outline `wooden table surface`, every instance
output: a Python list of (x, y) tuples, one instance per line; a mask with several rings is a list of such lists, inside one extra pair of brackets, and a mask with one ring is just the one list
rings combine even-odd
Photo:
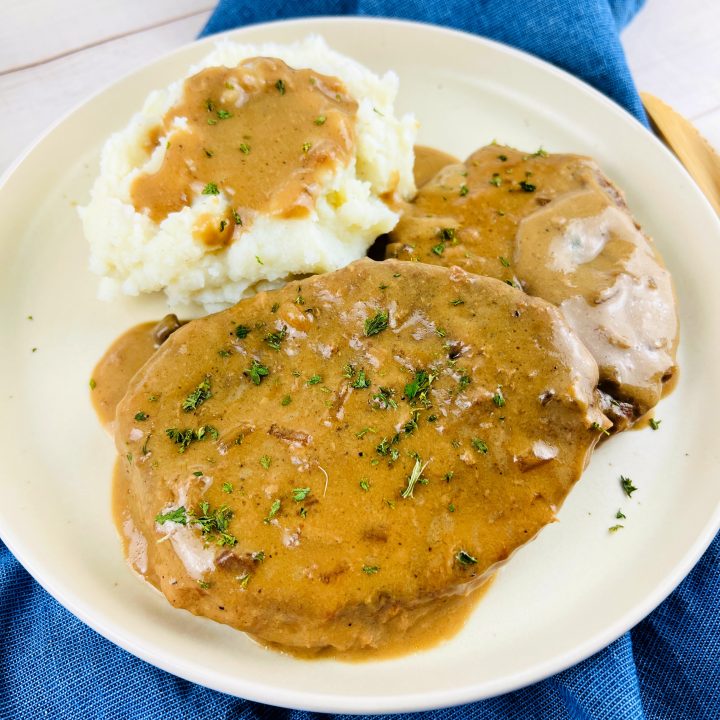
[[(215, 3), (209, 0), (1, 0), (0, 45), (0, 174), (54, 121), (87, 97), (127, 73), (195, 38), (207, 19)], [(720, 146), (720, 0), (647, 0), (644, 8), (623, 35), (623, 41), (638, 87), (659, 96), (692, 121), (715, 147)]]

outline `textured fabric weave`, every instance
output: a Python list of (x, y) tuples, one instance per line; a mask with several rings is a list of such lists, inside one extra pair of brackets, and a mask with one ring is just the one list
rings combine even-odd
[[(87, 718), (109, 720), (162, 718), (204, 720), (286, 718), (309, 720), (311, 714), (277, 709), (234, 698), (182, 681), (133, 657), (90, 630), (55, 602), (26, 572), (0, 542), (0, 720)], [(567, 671), (523, 690), (463, 707), (422, 714), (428, 720), (631, 720), (720, 719), (720, 535), (687, 579), (652, 615), (603, 651)], [(642, 4), (642, 0), (499, 0), (367, 1), (333, 0), (268, 0), (264, 2), (222, 0), (204, 31), (208, 33), (271, 19), (327, 14), (356, 14), (400, 17), (442, 24), (497, 39), (536, 54), (590, 82), (643, 120), (642, 108), (625, 63), (617, 34)]]

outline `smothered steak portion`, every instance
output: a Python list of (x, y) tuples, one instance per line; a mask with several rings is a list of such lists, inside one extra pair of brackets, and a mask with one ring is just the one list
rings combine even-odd
[(621, 192), (606, 178), (592, 159), (575, 155), (526, 154), (510, 148), (494, 145), (479, 149), (463, 163), (449, 163), (421, 188), (415, 200), (408, 206), (387, 247), (388, 257), (452, 266), (499, 279), (556, 304), (598, 362), (607, 408), (619, 430), (654, 406), (660, 399), (663, 383), (674, 374), (678, 324), (671, 278), (653, 244), (630, 215)]
[(135, 539), (134, 565), (176, 605), (286, 646), (349, 649), (381, 645), (436, 607), (467, 594), (486, 580), (489, 572), (549, 523), (583, 469), (607, 420), (597, 406), (597, 364), (555, 307), (496, 280), (418, 263), (361, 260), (337, 272), (316, 276), (243, 301), (224, 312), (196, 320), (176, 330), (134, 378), (117, 411), (115, 440), (127, 476), (126, 519)]

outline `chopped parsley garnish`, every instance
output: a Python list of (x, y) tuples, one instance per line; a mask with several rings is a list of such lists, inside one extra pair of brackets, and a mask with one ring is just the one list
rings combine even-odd
[(456, 236), (456, 229), (454, 228), (445, 227), (440, 229), (437, 234), (440, 239), (444, 241), (450, 241), (455, 240)]
[(507, 268), (510, 267), (510, 262), (505, 258), (501, 256), (498, 258), (502, 266)]
[(369, 482), (365, 479), (364, 479), (359, 482), (360, 487), (363, 491), (367, 492), (370, 490), (370, 486)]
[(199, 503), (199, 508), (191, 519), (195, 523), (200, 525), (203, 537), (210, 542), (214, 542), (220, 546), (226, 545), (233, 546), (238, 543), (236, 537), (228, 532), (229, 523), (233, 516), (233, 511), (225, 505), (221, 506), (211, 511), (210, 504), (206, 501)]
[(461, 298), (455, 298), (449, 303), (454, 306), (458, 306), (464, 304), (465, 301)]
[(182, 404), (182, 409), (186, 412), (190, 412), (195, 410), (207, 400), (212, 397), (211, 386), (211, 379), (208, 375), (185, 399)]
[(403, 430), (405, 434), (410, 434), (418, 428), (418, 420), (420, 412), (419, 410), (415, 410), (412, 415), (410, 419), (403, 425)]
[(432, 252), (437, 255), (440, 256), (443, 254), (445, 247), (444, 243), (440, 243), (432, 247)]
[(134, 417), (136, 421), (140, 422), (144, 421), (148, 419), (148, 414), (143, 411), (139, 411), (141, 412), (136, 413)]
[(275, 87), (281, 95), (284, 95), (286, 91), (286, 87), (284, 82), (282, 79), (278, 79), (275, 84)]
[(411, 473), (407, 480), (407, 487), (401, 492), (401, 497), (405, 499), (415, 496), (413, 494), (416, 484), (427, 484), (428, 480), (422, 476), (422, 472), (425, 466), (421, 462), (420, 458), (416, 456), (415, 464)]
[(292, 494), (294, 502), (298, 503), (304, 501), (311, 493), (311, 489), (308, 487), (304, 488), (296, 488), (292, 490)]
[(276, 313), (280, 306), (279, 303), (275, 302), (271, 307), (271, 311), (272, 313)]
[(194, 477), (203, 477), (204, 473), (201, 471), (195, 471), (192, 473)]
[(608, 529), (610, 533), (614, 533), (618, 531), (619, 530), (624, 528), (624, 525), (620, 524), (615, 524), (617, 525), (612, 526)]
[(631, 497), (632, 493), (636, 491), (637, 489), (633, 484), (630, 478), (620, 475), (620, 483), (623, 490), (628, 497)]
[(322, 382), (322, 378), (319, 374), (315, 374), (308, 379), (306, 385), (310, 386), (318, 384)]
[(460, 376), (458, 382), (459, 388), (461, 392), (468, 387), (472, 380), (470, 376), (465, 369), (459, 371)]
[(214, 152), (205, 148), (203, 148), (204, 154), (207, 156), (205, 157), (211, 158), (214, 156)]
[(264, 263), (260, 257), (256, 255), (255, 258), (257, 263), (261, 265), (264, 265)]
[(232, 117), (232, 113), (226, 110), (221, 108), (216, 113), (217, 117), (220, 119), (228, 119)]
[(292, 401), (292, 399), (290, 395), (285, 395), (281, 400), (281, 405), (284, 406), (288, 406)]
[(89, 386), (91, 390), (94, 390), (95, 389), (97, 385), (96, 381), (92, 378), (89, 381)]
[(533, 184), (526, 181), (527, 180), (523, 180), (519, 182), (519, 185), (524, 192), (529, 192), (527, 193), (534, 192), (536, 189), (536, 185)]
[(210, 99), (206, 99), (205, 104), (206, 109), (209, 113), (210, 112), (214, 111), (215, 107), (214, 102)]
[(264, 551), (258, 551), (251, 554), (252, 560), (257, 563), (262, 563), (265, 559), (265, 555)]
[(496, 407), (500, 408), (505, 406), (506, 402), (504, 396), (502, 392), (502, 387), (498, 386), (494, 395), (492, 399)]
[(264, 523), (269, 524), (272, 519), (277, 515), (281, 507), (281, 499), (275, 499), (272, 503), (268, 514), (264, 520)]
[(302, 146), (302, 152), (304, 153), (308, 153), (312, 146), (313, 145), (309, 142), (305, 142)]
[(618, 509), (618, 510), (615, 516), (617, 520), (618, 519), (626, 519), (626, 515), (623, 513), (621, 509)]
[(467, 185), (463, 184), (462, 184), (459, 190), (459, 196), (462, 197), (466, 196), (469, 192), (469, 189)]
[(470, 554), (464, 550), (460, 550), (455, 556), (456, 561), (460, 564), (465, 566), (477, 564), (477, 559)]
[(216, 183), (211, 182), (206, 184), (202, 191), (202, 194), (207, 195), (216, 195), (220, 192)]
[(237, 211), (233, 210), (232, 213), (235, 224), (242, 227), (243, 223), (241, 217)]
[(386, 409), (390, 408), (397, 409), (397, 404), (393, 398), (394, 392), (391, 388), (380, 387), (377, 393), (372, 396), (372, 401), (375, 406), (381, 409)]
[(179, 445), (178, 452), (183, 453), (194, 442), (202, 439), (206, 433), (205, 425), (198, 429), (199, 430), (187, 429), (182, 430), (175, 428), (169, 428), (165, 430), (167, 437), (174, 443)]
[(266, 455), (261, 456), (261, 457), (259, 462), (264, 469), (269, 469), (272, 461), (270, 457)]
[(236, 578), (239, 582), (240, 586), (244, 591), (248, 586), (251, 579), (252, 575), (251, 573), (245, 573), (244, 575), (238, 576)]
[(227, 494), (231, 494), (233, 492), (234, 488), (232, 483), (228, 482), (224, 482), (222, 486), (222, 491)]
[(537, 157), (548, 157), (548, 153), (541, 146), (533, 155)]
[(405, 396), (413, 405), (417, 402), (427, 405), (429, 401), (427, 396), (432, 383), (436, 378), (436, 374), (428, 372), (424, 370), (420, 370), (415, 373), (413, 380), (405, 386)]
[(273, 350), (279, 351), (282, 342), (287, 334), (287, 329), (284, 325), (280, 330), (274, 333), (270, 333), (265, 336), (264, 340)]
[(494, 173), (492, 177), (489, 182), (491, 184), (495, 186), (496, 187), (500, 187), (502, 183), (502, 179), (498, 173)]
[(319, 126), (323, 125), (326, 121), (326, 116), (324, 115), (319, 115), (319, 116), (315, 118), (314, 123), (315, 125)]
[(482, 440), (474, 436), (471, 441), (472, 446), (479, 452), (482, 454), (488, 454), (488, 445)]
[(362, 368), (358, 373), (356, 379), (351, 383), (351, 387), (358, 389), (365, 389), (370, 387), (371, 383), (369, 379), (366, 375), (364, 370)]
[(662, 420), (658, 420), (654, 418), (650, 418), (649, 423), (650, 427), (654, 430), (658, 430)]
[(235, 334), (239, 339), (243, 339), (247, 337), (251, 330), (251, 328), (245, 325), (238, 325), (235, 330)]
[(455, 511), (455, 506), (453, 503), (449, 503), (447, 507), (449, 512), (452, 513), (456, 512)]
[(368, 575), (372, 575), (376, 574), (380, 570), (379, 566), (369, 566), (365, 565), (362, 569), (363, 572)]
[(382, 310), (372, 317), (365, 320), (364, 329), (366, 337), (378, 334), (388, 328), (388, 315), (387, 311)]
[(161, 524), (165, 522), (174, 522), (182, 525), (186, 525), (188, 520), (187, 513), (184, 506), (181, 506), (165, 514), (158, 514), (155, 518), (155, 522)]
[(260, 385), (263, 378), (269, 375), (269, 369), (256, 360), (253, 360), (251, 367), (247, 370), (244, 371), (244, 374), (249, 377), (252, 382), (256, 385)]
[(211, 585), (210, 583), (202, 580), (197, 580), (196, 582), (201, 589), (208, 589), (212, 586)]
[(502, 154), (498, 156), (498, 159), (502, 161), (502, 162), (506, 162), (508, 158), (507, 157), (506, 155)]
[(604, 434), (609, 436), (610, 434), (609, 430), (602, 427), (599, 423), (595, 421), (595, 422), (592, 423), (591, 428), (593, 430), (604, 433)]

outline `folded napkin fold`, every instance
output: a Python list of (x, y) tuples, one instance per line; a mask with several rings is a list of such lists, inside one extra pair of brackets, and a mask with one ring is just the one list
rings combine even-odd
[[(282, 711), (228, 696), (188, 683), (142, 662), (93, 632), (54, 601), (28, 574), (0, 542), (0, 720), (86, 718), (185, 718), (202, 719), (286, 717), (307, 720), (311, 715), (296, 711)], [(648, 618), (597, 655), (549, 679), (513, 693), (457, 708), (423, 714), (435, 720), (455, 720), (461, 718), (543, 720), (613, 720), (686, 718), (694, 720), (720, 718), (720, 535), (682, 585)], [(643, 0), (494, 0), (396, 0), (395, 4), (376, 0), (305, 0), (299, 3), (288, 0), (221, 0), (203, 33), (207, 34), (251, 23), (291, 17), (354, 14), (398, 17), (440, 24), (487, 36), (529, 51), (581, 77), (617, 101), (644, 122), (644, 113), (624, 59), (618, 33), (642, 4)]]

